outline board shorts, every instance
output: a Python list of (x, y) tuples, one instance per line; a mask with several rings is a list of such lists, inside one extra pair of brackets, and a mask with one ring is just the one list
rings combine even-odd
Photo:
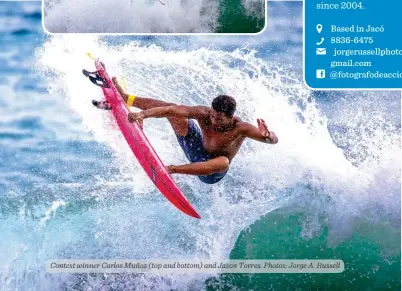
[[(177, 139), (187, 158), (191, 163), (200, 162), (204, 162), (212, 159), (218, 157), (218, 156), (208, 153), (205, 149), (202, 142), (203, 139), (201, 130), (195, 122), (194, 120), (190, 119), (188, 121), (188, 132), (186, 136), (182, 136), (176, 135)], [(213, 184), (218, 182), (226, 175), (227, 171), (222, 173), (216, 173), (206, 176), (196, 176), (203, 182), (209, 184)]]

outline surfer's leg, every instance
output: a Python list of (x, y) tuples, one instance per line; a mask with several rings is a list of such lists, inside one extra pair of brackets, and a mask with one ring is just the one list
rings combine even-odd
[[(146, 110), (158, 107), (174, 106), (176, 104), (158, 100), (150, 98), (140, 97), (137, 96), (133, 102), (133, 106), (142, 110)], [(186, 136), (188, 132), (188, 119), (186, 118), (168, 117), (170, 118), (167, 118), (173, 129), (176, 135), (182, 136)]]
[(167, 167), (170, 173), (175, 174), (183, 174), (201, 176), (207, 176), (216, 173), (224, 173), (228, 170), (229, 166), (229, 159), (223, 155), (219, 157), (215, 158), (205, 162), (197, 162), (189, 164), (182, 165), (176, 166), (172, 165)]
[[(140, 109), (143, 110), (151, 109), (157, 107), (161, 107), (172, 106), (176, 105), (175, 103), (171, 103), (151, 98), (148, 98), (136, 96), (135, 98), (132, 106)], [(112, 81), (119, 93), (125, 102), (127, 102), (129, 95), (122, 89), (117, 80), (115, 76), (114, 78), (113, 76)]]
[(202, 140), (202, 132), (194, 120), (190, 119), (188, 121), (188, 132), (186, 136), (181, 136), (177, 135), (177, 139), (187, 158), (192, 163), (178, 166), (173, 165), (168, 167), (171, 174), (176, 173), (192, 175), (196, 175), (203, 182), (209, 184), (215, 184), (224, 178), (228, 170), (230, 162), (228, 158), (224, 156), (217, 157), (212, 155), (205, 150)]
[[(132, 106), (133, 106), (142, 110), (153, 109), (151, 108), (171, 106), (177, 105), (174, 103), (167, 102), (150, 98), (140, 97), (136, 96)], [(188, 120), (185, 118), (168, 118), (168, 122), (169, 121), (176, 135), (186, 136), (188, 131)], [(116, 77), (113, 77), (112, 81), (123, 99), (127, 102), (128, 96), (130, 96), (126, 93), (124, 91), (118, 83)]]

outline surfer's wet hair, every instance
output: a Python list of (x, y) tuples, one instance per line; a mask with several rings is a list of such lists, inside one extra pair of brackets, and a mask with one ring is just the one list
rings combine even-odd
[(218, 95), (212, 102), (212, 107), (215, 111), (224, 113), (227, 117), (233, 117), (234, 113), (236, 109), (236, 102), (234, 98), (230, 96), (226, 95)]

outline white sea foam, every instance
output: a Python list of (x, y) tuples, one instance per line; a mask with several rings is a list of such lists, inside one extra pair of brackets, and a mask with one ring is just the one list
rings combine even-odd
[(213, 32), (216, 29), (218, 20), (218, 5), (217, 1), (209, 0), (203, 0), (199, 1), (193, 0), (167, 0), (164, 6), (158, 1), (131, 0), (133, 1), (123, 0), (110, 1), (94, 0), (83, 1), (77, 0), (61, 0), (59, 1), (45, 1), (45, 10), (44, 23), (47, 30), (54, 33), (63, 33), (67, 32), (80, 33), (86, 32), (105, 33), (185, 33)]

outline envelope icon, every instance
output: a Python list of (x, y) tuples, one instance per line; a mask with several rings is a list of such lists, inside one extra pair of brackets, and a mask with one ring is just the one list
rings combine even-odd
[(316, 48), (316, 54), (319, 55), (326, 55), (326, 48)]

